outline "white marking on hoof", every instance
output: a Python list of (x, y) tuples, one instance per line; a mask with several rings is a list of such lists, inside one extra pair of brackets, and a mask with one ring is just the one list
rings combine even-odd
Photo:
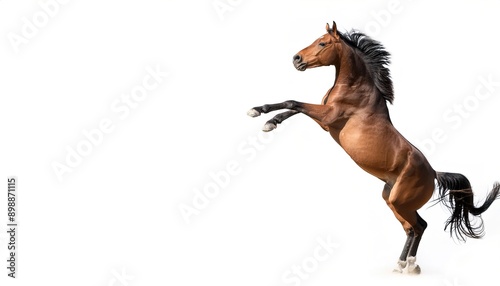
[(399, 260), (397, 263), (396, 267), (393, 270), (394, 273), (403, 273), (404, 270), (407, 264), (407, 262), (405, 261)]
[(407, 273), (411, 275), (417, 275), (421, 274), (421, 269), (419, 265), (415, 264), (416, 265), (409, 266), (407, 270)]
[(414, 275), (417, 275), (421, 273), (421, 269), (419, 265), (415, 263), (416, 261), (416, 257), (412, 256), (411, 256), (407, 258), (407, 262), (408, 264), (405, 270), (406, 273)]
[(253, 117), (257, 117), (261, 115), (261, 113), (254, 109), (252, 109), (248, 111), (247, 114), (248, 116)]
[(277, 128), (277, 126), (275, 124), (271, 123), (266, 123), (263, 128), (262, 130), (265, 132), (268, 132), (273, 130)]

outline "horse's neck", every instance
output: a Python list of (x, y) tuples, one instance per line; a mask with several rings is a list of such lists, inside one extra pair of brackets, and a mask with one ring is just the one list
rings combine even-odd
[(372, 81), (370, 76), (364, 59), (351, 48), (346, 45), (346, 47), (343, 52), (337, 63), (335, 63), (336, 71), (336, 77), (335, 84), (341, 86), (357, 86), (368, 81)]
[(335, 80), (332, 92), (341, 96), (346, 96), (350, 94), (357, 93), (363, 90), (369, 89), (372, 81), (370, 77), (367, 69), (362, 59), (358, 58), (359, 56), (355, 54), (350, 54), (350, 55), (342, 57), (339, 62), (335, 64), (336, 71)]
[(336, 69), (336, 77), (332, 92), (334, 95), (336, 101), (344, 99), (349, 106), (356, 106), (371, 113), (375, 113), (386, 114), (390, 122), (390, 120), (387, 105), (385, 99), (380, 95), (370, 74), (364, 59), (354, 51), (350, 50), (347, 54), (340, 58), (339, 63), (335, 65)]

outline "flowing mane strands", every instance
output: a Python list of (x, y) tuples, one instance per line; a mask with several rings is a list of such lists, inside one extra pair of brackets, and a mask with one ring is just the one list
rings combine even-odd
[(342, 40), (352, 47), (359, 51), (366, 62), (367, 66), (377, 88), (388, 102), (392, 104), (394, 99), (394, 96), (392, 80), (390, 75), (390, 71), (387, 66), (390, 64), (390, 53), (386, 51), (382, 44), (375, 40), (356, 30), (344, 33), (339, 33)]

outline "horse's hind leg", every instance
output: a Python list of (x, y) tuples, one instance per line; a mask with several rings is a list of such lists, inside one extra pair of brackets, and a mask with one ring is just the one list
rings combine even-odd
[[(415, 263), (416, 261), (416, 256), (419, 244), (426, 227), (427, 227), (427, 223), (421, 218), (417, 212), (415, 212), (417, 219), (417, 227), (413, 227), (408, 230), (405, 229), (407, 233), (407, 239), (404, 246), (403, 250), (398, 261), (397, 266), (393, 271), (401, 273), (405, 271), (411, 274), (420, 274), (421, 271), (419, 266)], [(414, 230), (418, 229), (417, 232)]]
[(415, 213), (417, 217), (417, 225), (418, 223), (420, 229), (422, 229), (421, 234), (417, 236), (414, 237), (413, 241), (409, 250), (408, 256), (409, 258), (414, 257), (416, 257), (417, 252), (422, 236), (423, 233), (427, 227), (427, 225), (426, 221), (422, 219), (418, 213), (419, 212), (415, 212)]
[[(414, 232), (409, 232), (411, 233), (407, 233), (407, 239), (404, 245), (402, 252), (398, 261), (395, 270), (394, 268), (394, 272), (397, 272), (402, 273), (407, 264), (407, 259), (410, 248), (414, 239)], [(398, 220), (403, 223), (404, 219), (396, 212), (395, 212), (393, 208), (389, 202), (389, 199), (392, 188), (392, 186), (386, 183), (383, 190), (382, 195), (383, 198), (391, 209)]]
[(406, 267), (408, 263), (407, 261), (409, 250), (413, 241), (415, 237), (413, 233), (409, 233), (411, 234), (407, 234), (407, 239), (404, 246), (403, 250), (397, 263), (396, 268), (394, 268), (393, 272), (402, 273)]
[(399, 188), (402, 186), (398, 185), (393, 192), (391, 187), (387, 184), (385, 185), (383, 193), (383, 197), (386, 202), (402, 225), (407, 235), (407, 239), (404, 246), (396, 267), (394, 271), (399, 273), (406, 272), (410, 274), (420, 274), (421, 271), (419, 266), (415, 263), (416, 259), (416, 255), (420, 241), (427, 225), (427, 224), (419, 215), (416, 211), (420, 206), (421, 203), (415, 204), (414, 200), (404, 195)]

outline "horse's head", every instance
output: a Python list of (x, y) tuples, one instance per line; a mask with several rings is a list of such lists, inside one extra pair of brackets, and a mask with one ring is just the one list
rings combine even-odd
[(339, 56), (339, 52), (341, 49), (341, 39), (334, 21), (331, 29), (327, 22), (326, 27), (327, 33), (316, 40), (310, 45), (293, 56), (293, 63), (296, 69), (300, 71), (304, 71), (308, 68), (312, 68), (322, 66), (326, 66), (334, 64), (337, 60)]

